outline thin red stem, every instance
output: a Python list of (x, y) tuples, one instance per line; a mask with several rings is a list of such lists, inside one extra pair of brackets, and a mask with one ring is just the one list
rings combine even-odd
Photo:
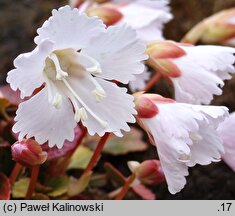
[(27, 192), (26, 197), (27, 200), (31, 199), (36, 186), (37, 181), (39, 173), (40, 167), (40, 165), (37, 165), (33, 167), (32, 170), (31, 177), (29, 185)]
[(13, 169), (9, 178), (11, 185), (13, 185), (22, 168), (22, 165), (16, 162), (15, 167)]
[(116, 197), (115, 200), (122, 200), (125, 196), (129, 190), (131, 186), (131, 185), (135, 179), (136, 177), (134, 173), (130, 176), (129, 177), (122, 188), (122, 189)]
[(144, 89), (144, 91), (149, 91), (162, 77), (161, 73), (154, 72), (156, 73), (153, 75), (153, 76), (146, 85)]
[(104, 133), (106, 134), (102, 137), (101, 138), (99, 142), (91, 159), (88, 165), (85, 170), (83, 175), (86, 174), (91, 171), (96, 164), (99, 158), (105, 144), (110, 135), (110, 133)]

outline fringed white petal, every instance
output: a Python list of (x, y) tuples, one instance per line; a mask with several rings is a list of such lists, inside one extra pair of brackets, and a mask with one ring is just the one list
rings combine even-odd
[(129, 131), (130, 129), (127, 123), (134, 123), (135, 119), (133, 115), (137, 113), (134, 108), (133, 96), (126, 93), (128, 91), (124, 88), (119, 88), (116, 84), (97, 78), (92, 77), (103, 89), (106, 95), (99, 101), (97, 101), (95, 95), (93, 94), (95, 87), (91, 80), (87, 78), (80, 80), (75, 77), (68, 80), (73, 88), (79, 95), (81, 99), (93, 112), (98, 118), (107, 123), (106, 125), (103, 125), (92, 116), (85, 108), (87, 115), (87, 119), (83, 123), (87, 128), (90, 135), (98, 134), (99, 136), (103, 136), (105, 132), (112, 132), (118, 136), (122, 136), (121, 130)]
[(138, 37), (147, 42), (151, 41), (155, 41), (156, 40), (160, 41), (164, 40), (163, 31), (162, 33), (162, 28), (160, 28), (156, 26), (148, 26), (144, 27), (137, 29), (137, 33)]
[(27, 135), (27, 138), (35, 137), (36, 141), (42, 144), (48, 141), (50, 147), (53, 147), (55, 145), (61, 148), (65, 140), (72, 141), (74, 137), (74, 129), (76, 125), (72, 106), (68, 99), (65, 97), (62, 98), (62, 106), (58, 109), (54, 107), (48, 100), (48, 90), (46, 87), (30, 99), (20, 104), (16, 114), (17, 114), (15, 119), (16, 123), (13, 127), (13, 131), (16, 133), (20, 132), (19, 139), (25, 138), (23, 137)]
[(231, 169), (235, 172), (235, 112), (234, 112), (230, 114), (229, 118), (225, 120), (222, 124), (220, 124), (218, 128), (218, 132), (221, 137), (223, 141), (225, 152), (222, 157), (223, 159)]
[(163, 24), (171, 20), (172, 16), (169, 11), (169, 7), (168, 5), (169, 1), (161, 0), (162, 1), (142, 0), (138, 0), (134, 1), (129, 1), (127, 5), (124, 6), (119, 8), (120, 12), (124, 15), (122, 21), (126, 23), (136, 29), (139, 29), (148, 26), (152, 25), (152, 26), (156, 25), (162, 29)]
[(73, 10), (70, 6), (65, 6), (58, 9), (52, 11), (52, 16), (44, 23), (42, 27), (38, 29), (38, 35), (35, 39), (35, 43), (38, 44), (44, 39), (48, 39), (52, 40), (55, 44), (55, 49), (62, 49), (71, 48), (79, 50), (87, 46), (94, 37), (98, 35), (105, 30), (105, 26), (99, 18), (95, 17), (88, 17), (85, 13), (81, 14), (78, 9), (74, 8)]
[(52, 42), (48, 40), (44, 40), (31, 52), (19, 55), (15, 60), (14, 63), (15, 69), (14, 69), (9, 72), (8, 71), (7, 81), (10, 85), (12, 89), (16, 91), (18, 89), (20, 90), (21, 94), (20, 94), (22, 99), (23, 98), (27, 96), (31, 96), (34, 90), (42, 85), (45, 80), (44, 79), (43, 74), (43, 70), (45, 65), (45, 61), (50, 52), (52, 51), (53, 47), (53, 42)]
[(144, 43), (137, 39), (135, 30), (125, 25), (120, 26), (112, 26), (108, 28), (106, 32), (101, 34), (91, 42), (87, 48), (82, 50), (82, 53), (92, 57), (99, 62), (101, 67), (102, 74), (98, 76), (107, 79), (112, 80), (116, 80), (126, 84), (131, 80), (134, 79), (134, 75), (142, 73), (144, 71), (144, 67), (143, 60), (147, 59), (147, 57), (144, 53), (146, 47)]
[(235, 58), (234, 56), (235, 52), (235, 48), (227, 47), (223, 46), (203, 45), (199, 46), (192, 46), (194, 47), (181, 46), (181, 48), (185, 50), (188, 54), (188, 58), (193, 62), (197, 62), (201, 67), (205, 68), (209, 72), (214, 73), (219, 77), (224, 80), (226, 79), (230, 79), (232, 77), (228, 74), (231, 73), (235, 73), (235, 68), (233, 65), (235, 62)]
[(151, 76), (150, 72), (146, 71), (148, 70), (146, 68), (145, 71), (143, 73), (136, 75), (136, 79), (132, 81), (130, 81), (129, 86), (132, 92), (134, 92), (138, 90), (143, 90), (145, 87), (146, 83), (150, 78), (150, 74)]
[(188, 166), (193, 166), (196, 164), (206, 165), (214, 161), (220, 160), (223, 150), (222, 141), (216, 130), (219, 123), (221, 123), (228, 114), (227, 108), (223, 107), (205, 106), (197, 106), (180, 103), (170, 103), (168, 104), (156, 104), (159, 109), (159, 114), (150, 119), (141, 119), (141, 120), (151, 133), (153, 135), (155, 143), (157, 147), (158, 153), (168, 185), (169, 191), (174, 194), (180, 191), (184, 186), (186, 182), (185, 178), (188, 174)]
[(175, 63), (182, 73), (180, 77), (175, 78), (171, 78), (174, 84), (175, 90), (175, 95), (176, 101), (189, 103), (196, 104), (209, 104), (213, 98), (213, 95), (221, 95), (223, 91), (219, 88), (224, 85), (224, 79), (227, 79), (231, 77), (228, 73), (234, 73), (235, 71), (233, 64), (235, 60), (233, 53), (235, 52), (235, 49), (226, 47), (208, 46), (197, 46), (193, 47), (181, 46), (187, 53), (187, 54), (179, 58), (173, 59), (171, 60)]

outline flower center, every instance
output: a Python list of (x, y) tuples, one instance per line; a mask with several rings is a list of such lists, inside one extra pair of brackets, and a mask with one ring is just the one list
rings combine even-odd
[(87, 77), (93, 85), (94, 89), (91, 93), (94, 97), (97, 103), (102, 101), (103, 98), (106, 97), (106, 93), (100, 84), (96, 81), (92, 75), (98, 75), (102, 73), (99, 63), (91, 57), (79, 53), (72, 49), (61, 50), (55, 51), (48, 56), (45, 62), (44, 74), (48, 82), (46, 84), (48, 88), (49, 101), (55, 108), (59, 109), (62, 105), (63, 95), (67, 96), (70, 100), (73, 105), (75, 112), (74, 119), (75, 117), (76, 122), (82, 121), (86, 121), (88, 117), (87, 112), (101, 124), (104, 128), (107, 127), (107, 122), (103, 120), (93, 112), (93, 110), (88, 107), (84, 100), (79, 96), (70, 83), (69, 79), (71, 76), (78, 77), (81, 83), (83, 78)]

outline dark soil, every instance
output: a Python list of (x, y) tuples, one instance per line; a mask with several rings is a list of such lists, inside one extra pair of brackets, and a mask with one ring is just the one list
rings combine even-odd
[[(31, 51), (34, 46), (32, 42), (37, 29), (50, 14), (52, 9), (60, 6), (66, 4), (65, 0), (44, 1), (32, 0), (0, 0), (0, 72), (0, 83), (4, 83), (7, 72), (13, 67), (12, 62), (17, 55), (23, 52)], [(197, 166), (190, 169), (190, 174), (187, 180), (187, 185), (181, 192), (174, 196), (169, 194), (166, 184), (161, 185), (153, 188), (156, 193), (158, 199), (235, 199), (235, 173), (230, 170), (223, 162), (212, 164), (208, 166)], [(235, 0), (229, 0), (172, 0), (172, 8), (175, 19), (167, 25), (165, 33), (166, 37), (171, 39), (178, 40), (195, 24), (204, 18), (219, 10), (235, 6)], [(129, 160), (137, 160), (154, 159), (156, 156), (156, 151), (152, 146), (146, 153), (131, 154), (123, 157), (112, 157), (104, 155), (102, 161), (111, 161), (115, 166), (126, 174), (129, 174), (125, 163)], [(225, 87), (223, 96), (216, 97), (212, 104), (221, 105), (225, 105), (229, 107), (231, 111), (235, 111), (235, 76), (232, 80), (228, 81)], [(169, 96), (172, 92), (168, 85), (166, 89), (166, 83), (162, 83), (155, 88), (164, 95)]]

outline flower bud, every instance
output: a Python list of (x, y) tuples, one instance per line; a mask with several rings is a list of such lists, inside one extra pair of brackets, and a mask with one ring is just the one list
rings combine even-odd
[(157, 160), (147, 160), (141, 163), (134, 161), (129, 161), (128, 164), (129, 167), (132, 172), (136, 174), (136, 176), (141, 183), (148, 185), (154, 185), (162, 183), (164, 180), (165, 182), (165, 177), (161, 166), (159, 161)]
[(133, 95), (135, 99), (135, 107), (137, 111), (137, 117), (140, 118), (151, 118), (155, 116), (159, 113), (159, 110), (156, 104), (157, 103), (161, 104), (164, 103), (174, 103), (176, 102), (172, 99), (163, 97), (161, 95), (155, 94), (145, 94), (142, 92), (138, 92)]
[(155, 42), (148, 45), (146, 52), (149, 56), (149, 58), (147, 61), (148, 65), (152, 67), (152, 68), (166, 76), (173, 77), (178, 77), (182, 74), (180, 70), (177, 66), (171, 59), (178, 58), (183, 56), (187, 54), (186, 53), (183, 49), (178, 46), (181, 45), (177, 43), (172, 41), (164, 41), (162, 42)]
[(205, 21), (207, 27), (205, 32), (202, 36), (202, 41), (206, 43), (220, 43), (232, 38), (235, 37), (235, 20), (234, 22), (235, 16), (235, 8), (229, 10), (225, 10), (221, 12), (216, 14)]
[(110, 26), (115, 24), (122, 19), (122, 15), (119, 11), (114, 8), (113, 8), (106, 6), (98, 6), (100, 7), (92, 8), (88, 9), (87, 14), (90, 16), (97, 16), (103, 21), (106, 26)]
[(208, 44), (228, 44), (229, 40), (235, 37), (235, 8), (231, 8), (233, 9), (224, 10), (213, 15), (207, 18), (195, 26), (183, 39), (184, 42), (195, 43), (200, 40), (201, 41)]
[(185, 55), (186, 55), (186, 53), (183, 49), (179, 47), (179, 43), (177, 43), (173, 41), (159, 41), (161, 42), (156, 42), (150, 43), (147, 47), (146, 53), (149, 55), (153, 56), (155, 58), (159, 58), (163, 59), (170, 58), (176, 58), (181, 57)]
[(137, 114), (139, 118), (151, 118), (158, 114), (159, 111), (157, 107), (153, 102), (153, 101), (146, 97), (145, 98), (145, 94), (139, 93), (135, 94), (134, 95), (135, 99), (135, 103)]
[(11, 148), (12, 152), (12, 156), (13, 160), (14, 160), (25, 166), (33, 166), (42, 164), (46, 161), (47, 157), (47, 152), (43, 151), (42, 150), (41, 146), (34, 140), (30, 139), (25, 139), (21, 141), (18, 141), (14, 144), (13, 144)]

